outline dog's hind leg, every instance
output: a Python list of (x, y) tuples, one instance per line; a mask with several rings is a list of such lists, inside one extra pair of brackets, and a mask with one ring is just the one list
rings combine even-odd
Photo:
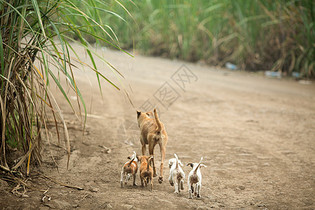
[(140, 141), (142, 145), (142, 155), (145, 155), (146, 149), (146, 145), (144, 141), (142, 135), (140, 138)]
[(196, 192), (195, 192), (197, 197), (200, 198), (201, 196), (200, 195), (201, 185), (202, 184), (198, 183), (196, 185)]
[(180, 182), (181, 188), (181, 190), (184, 190), (184, 181), (182, 179)]
[(191, 185), (189, 179), (188, 181), (188, 190), (189, 194), (188, 198), (191, 199), (192, 199), (193, 188), (192, 183)]
[(158, 180), (160, 184), (162, 183), (163, 179), (163, 171), (165, 156), (165, 145), (164, 145), (161, 143), (159, 144), (161, 153), (161, 158), (160, 173), (159, 180)]
[[(154, 149), (155, 144), (151, 143), (150, 145), (149, 143), (149, 154), (154, 157)], [(156, 171), (155, 162), (155, 158), (152, 159), (154, 160), (150, 161), (153, 163), (153, 177), (156, 177), (157, 176)]]
[(150, 180), (151, 189), (150, 190), (152, 193), (153, 187), (153, 177), (151, 177)]
[(172, 173), (170, 173), (169, 178), (169, 182), (171, 186), (174, 186), (173, 178), (172, 177)]
[(133, 176), (133, 186), (137, 186), (136, 183), (136, 173), (134, 173)]

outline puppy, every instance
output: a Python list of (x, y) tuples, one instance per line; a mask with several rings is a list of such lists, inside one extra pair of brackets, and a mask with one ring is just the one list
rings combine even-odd
[[(174, 161), (171, 161), (172, 163), (170, 170), (170, 174), (169, 179), (170, 184), (173, 186), (175, 182), (175, 192), (173, 192), (178, 194), (181, 191), (179, 190), (184, 190), (184, 185), (183, 187), (184, 182), (185, 174), (182, 169), (180, 165), (181, 165), (180, 160), (179, 162), (178, 158), (176, 154), (174, 154), (175, 158), (175, 163), (172, 162)], [(169, 163), (170, 165), (170, 160)]]
[(152, 156), (138, 156), (138, 158), (140, 162), (140, 178), (142, 187), (147, 185), (149, 182), (151, 186), (151, 190), (150, 188), (151, 192), (153, 188), (153, 170), (151, 166), (150, 167), (150, 163), (153, 158)]
[(134, 151), (132, 156), (127, 158), (132, 160), (126, 162), (122, 168), (121, 175), (120, 184), (121, 182), (121, 187), (124, 187), (124, 177), (125, 179), (125, 185), (126, 185), (130, 178), (130, 175), (134, 176), (133, 177), (133, 186), (136, 186), (136, 176), (138, 168), (137, 161), (138, 163), (137, 155), (136, 157), (136, 152)]
[[(200, 198), (200, 193), (201, 187), (202, 177), (200, 169), (202, 167), (208, 167), (203, 164), (201, 164), (201, 162), (203, 159), (203, 157), (201, 157), (201, 159), (199, 163), (189, 163), (188, 162), (187, 167), (188, 165), (192, 167), (192, 169), (189, 174), (188, 177), (188, 183), (189, 195), (189, 199), (193, 198), (192, 197), (192, 193), (199, 198)], [(194, 194), (194, 189), (193, 184), (195, 184), (195, 192)]]
[[(162, 183), (163, 179), (163, 168), (165, 156), (166, 149), (166, 145), (168, 140), (168, 138), (164, 125), (159, 119), (156, 109), (154, 109), (154, 119), (152, 116), (152, 112), (143, 112), (137, 111), (137, 119), (141, 134), (140, 137), (140, 141), (142, 145), (142, 155), (145, 155), (146, 147), (146, 145), (149, 145), (149, 152), (150, 156), (154, 156), (154, 148), (156, 144), (159, 144), (160, 149), (161, 153), (161, 161), (160, 170), (159, 183)], [(153, 168), (154, 176), (156, 176), (156, 170), (154, 160), (153, 158)]]

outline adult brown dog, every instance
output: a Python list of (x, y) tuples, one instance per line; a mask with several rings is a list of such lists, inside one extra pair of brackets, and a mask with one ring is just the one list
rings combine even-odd
[[(152, 112), (143, 112), (137, 111), (137, 115), (138, 125), (140, 129), (141, 132), (140, 137), (140, 141), (142, 145), (142, 154), (145, 155), (146, 150), (146, 146), (148, 143), (149, 147), (149, 154), (154, 157), (154, 148), (158, 143), (160, 148), (161, 154), (161, 161), (160, 170), (159, 183), (162, 183), (163, 179), (163, 169), (166, 149), (166, 145), (168, 140), (168, 138), (164, 125), (159, 119), (156, 109), (154, 109), (154, 118), (150, 117), (152, 116)], [(152, 162), (153, 162), (153, 169), (154, 177), (157, 176), (156, 171), (154, 158)]]
[(144, 156), (139, 156), (137, 157), (140, 162), (140, 174), (141, 186), (147, 186), (149, 183), (151, 187), (150, 189), (152, 192), (153, 186), (153, 171), (151, 166), (150, 165), (151, 160), (152, 162), (153, 157), (151, 156), (146, 156), (142, 155)]

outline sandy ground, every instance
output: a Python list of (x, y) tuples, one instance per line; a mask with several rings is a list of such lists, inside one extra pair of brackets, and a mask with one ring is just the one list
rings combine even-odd
[[(33, 171), (28, 183), (34, 185), (35, 189), (28, 189), (25, 197), (19, 197), (6, 191), (10, 187), (1, 187), (0, 205), (2, 209), (73, 209), (197, 209), (220, 208), (315, 209), (315, 83), (307, 85), (288, 79), (270, 79), (258, 74), (227, 71), (184, 62), (139, 56), (132, 58), (122, 53), (105, 50), (98, 52), (118, 69), (126, 78), (120, 78), (98, 60), (101, 72), (121, 87), (123, 91), (118, 91), (102, 80), (102, 97), (94, 73), (85, 68), (76, 72), (77, 81), (85, 98), (88, 113), (86, 131), (82, 132), (80, 121), (75, 116), (56, 88), (52, 87), (68, 125), (71, 147), (70, 170), (66, 170), (67, 156), (65, 150), (57, 146), (56, 132), (50, 124), (50, 147), (46, 141), (44, 148), (43, 165), (40, 169)], [(140, 154), (139, 132), (136, 122), (136, 108), (149, 109), (154, 106), (158, 107), (169, 136), (164, 171), (164, 182), (160, 185), (155, 177), (153, 191), (141, 187), (137, 176), (137, 187), (131, 186), (131, 180), (125, 188), (120, 188), (120, 173), (122, 165), (133, 150)], [(207, 168), (202, 168), (203, 179), (200, 199), (188, 199), (187, 180), (185, 180), (185, 190), (178, 195), (174, 193), (174, 189), (167, 181), (169, 173), (167, 162), (176, 153), (184, 164), (183, 168), (187, 176), (190, 170), (186, 163), (191, 162), (198, 162), (202, 155)], [(83, 190), (64, 187), (55, 182), (81, 187)], [(160, 162), (160, 148), (156, 147), (155, 152), (158, 166)], [(76, 104), (76, 96), (69, 90), (71, 101)], [(78, 48), (78, 52), (84, 60), (88, 60), (84, 52)], [(54, 166), (51, 156), (59, 163), (59, 172)], [(133, 103), (133, 108), (123, 90), (128, 92)], [(42, 201), (44, 191), (48, 189), (46, 198)]]

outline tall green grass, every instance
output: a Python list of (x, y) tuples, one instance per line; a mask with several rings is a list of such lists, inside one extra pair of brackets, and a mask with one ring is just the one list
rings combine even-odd
[[(101, 17), (105, 14), (116, 16), (119, 15), (107, 9), (108, 5), (96, 0), (81, 1), (73, 0), (0, 0), (0, 78), (0, 134), (1, 138), (0, 155), (0, 169), (12, 173), (20, 168), (22, 172), (30, 173), (30, 162), (41, 163), (41, 145), (42, 133), (49, 140), (47, 128), (47, 112), (50, 112), (57, 129), (58, 138), (64, 139), (68, 154), (68, 162), (70, 155), (70, 146), (67, 128), (59, 107), (49, 87), (49, 83), (55, 83), (69, 105), (73, 108), (61, 79), (65, 79), (82, 103), (78, 102), (79, 108), (86, 111), (85, 104), (75, 80), (74, 73), (76, 66), (83, 64), (71, 45), (74, 37), (85, 49), (92, 63), (90, 69), (94, 71), (99, 83), (101, 79), (105, 79), (115, 88), (120, 89), (105, 77), (104, 72), (100, 72), (94, 61), (95, 54), (89, 47), (89, 41), (86, 37), (109, 44), (113, 47), (120, 49), (115, 43), (117, 39), (110, 26), (102, 23)], [(64, 129), (64, 137), (60, 138), (57, 123), (60, 119)], [(18, 150), (20, 155), (17, 162), (9, 155), (13, 150)], [(107, 64), (112, 71), (118, 71), (104, 60), (105, 65)], [(117, 1), (118, 7), (122, 6)], [(102, 7), (97, 7), (97, 2)]]
[(120, 45), (126, 49), (133, 48), (145, 54), (162, 56), (170, 58), (176, 58), (191, 61), (201, 61), (211, 65), (223, 65), (227, 62), (236, 63), (241, 69), (250, 70), (265, 70), (270, 69), (289, 74), (293, 71), (299, 72), (306, 77), (315, 77), (315, 15), (315, 2), (310, 0), (280, 0), (276, 1), (256, 0), (178, 0), (164, 0), (126, 1), (123, 6), (132, 14), (132, 18), (126, 13), (121, 13), (124, 9), (120, 7), (112, 0), (108, 4), (112, 10), (121, 15), (122, 19), (116, 16), (108, 15), (102, 17), (103, 22), (112, 23), (113, 29), (119, 38)]

